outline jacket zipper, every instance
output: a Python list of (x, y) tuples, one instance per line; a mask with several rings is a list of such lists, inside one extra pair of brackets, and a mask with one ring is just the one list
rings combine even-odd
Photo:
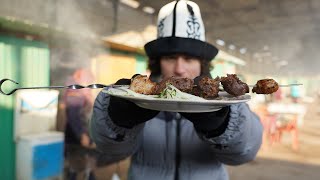
[(181, 119), (177, 119), (176, 134), (176, 151), (175, 156), (176, 154), (175, 163), (175, 173), (174, 180), (179, 180), (179, 175), (180, 159), (180, 125)]

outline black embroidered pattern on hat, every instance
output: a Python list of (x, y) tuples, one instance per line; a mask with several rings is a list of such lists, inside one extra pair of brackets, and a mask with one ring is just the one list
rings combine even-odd
[(188, 29), (187, 30), (188, 38), (200, 39), (201, 32), (199, 31), (200, 27), (200, 23), (198, 22), (196, 16), (195, 18), (194, 13), (192, 7), (188, 4), (187, 3), (187, 7), (190, 14), (189, 19), (187, 22)]
[(164, 30), (164, 24), (165, 18), (164, 18), (160, 20), (158, 26), (158, 37), (163, 37), (164, 35), (163, 28)]
[(158, 35), (156, 39), (147, 43), (144, 48), (148, 57), (152, 59), (159, 60), (164, 56), (175, 54), (185, 54), (205, 60), (210, 61), (216, 56), (219, 50), (211, 44), (205, 41), (205, 29), (204, 25), (202, 21), (200, 10), (197, 4), (191, 1), (183, 0), (175, 1), (168, 4), (161, 8), (159, 12), (157, 30)]

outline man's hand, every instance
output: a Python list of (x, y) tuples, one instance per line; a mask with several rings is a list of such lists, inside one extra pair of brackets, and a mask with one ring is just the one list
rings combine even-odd
[[(159, 112), (160, 111), (156, 111), (142, 108), (131, 102), (124, 99), (112, 96), (111, 95), (108, 109), (109, 115), (111, 119), (116, 125), (127, 128), (131, 128), (137, 125), (145, 122), (151, 119), (156, 116)], [(120, 79), (114, 84), (117, 85), (130, 85), (131, 80), (129, 79)]]
[(207, 137), (215, 137), (220, 135), (224, 132), (227, 127), (229, 120), (229, 114), (230, 108), (231, 107), (227, 106), (218, 111), (202, 113), (181, 113), (182, 116), (189, 120), (193, 123), (196, 130), (201, 132), (207, 135)]
[(90, 140), (89, 136), (85, 133), (84, 132), (81, 136), (80, 142), (83, 147), (90, 147)]

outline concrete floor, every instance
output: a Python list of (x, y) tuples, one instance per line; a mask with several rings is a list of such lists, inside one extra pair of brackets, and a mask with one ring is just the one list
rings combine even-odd
[(281, 144), (276, 144), (269, 148), (260, 151), (256, 160), (248, 164), (236, 167), (229, 167), (229, 169), (231, 180), (240, 180), (244, 179), (261, 180), (302, 180), (300, 179), (316, 180), (320, 179), (320, 114), (320, 102), (319, 100), (309, 105), (308, 111), (305, 117), (304, 124), (299, 131), (299, 139), (300, 147), (298, 151), (291, 150), (291, 134), (284, 134), (283, 140)]

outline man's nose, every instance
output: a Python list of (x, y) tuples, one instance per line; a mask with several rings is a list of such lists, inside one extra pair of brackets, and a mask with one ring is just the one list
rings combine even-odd
[(185, 73), (185, 62), (183, 58), (184, 57), (179, 56), (176, 61), (175, 68), (175, 75), (180, 76), (184, 75)]

